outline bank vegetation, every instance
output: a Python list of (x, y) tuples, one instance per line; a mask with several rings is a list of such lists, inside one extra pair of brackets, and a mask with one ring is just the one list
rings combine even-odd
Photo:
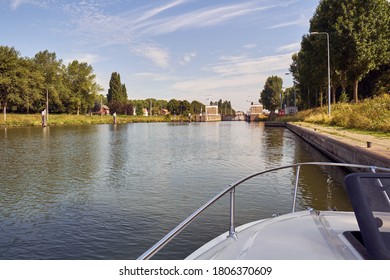
[(295, 122), (305, 122), (324, 125), (341, 127), (347, 129), (355, 129), (363, 131), (370, 131), (386, 133), (390, 133), (390, 94), (384, 94), (380, 96), (366, 99), (356, 104), (354, 103), (339, 103), (331, 105), (331, 118), (328, 117), (328, 110), (326, 106), (301, 111), (294, 115), (286, 116), (276, 118), (280, 121)]

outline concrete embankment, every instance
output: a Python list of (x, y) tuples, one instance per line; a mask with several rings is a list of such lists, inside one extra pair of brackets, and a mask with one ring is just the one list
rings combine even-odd
[(329, 157), (338, 162), (343, 162), (347, 163), (386, 167), (390, 167), (390, 138), (385, 138), (381, 139), (366, 135), (357, 134), (345, 131), (340, 131), (330, 128), (326, 128), (314, 125), (308, 126), (297, 124), (287, 123), (286, 127), (316, 148), (321, 151)]

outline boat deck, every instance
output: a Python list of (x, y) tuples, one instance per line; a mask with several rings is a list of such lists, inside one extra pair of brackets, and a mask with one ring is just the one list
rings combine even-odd
[(186, 259), (265, 259), (274, 260), (281, 259), (285, 260), (290, 259), (300, 260), (309, 259), (321, 260), (334, 259), (361, 259), (361, 257), (345, 238), (343, 234), (345, 230), (345, 224), (349, 225), (348, 231), (355, 231), (359, 230), (357, 222), (353, 213), (328, 211), (321, 212), (313, 211), (302, 211), (273, 218), (258, 221), (237, 229), (237, 239), (231, 238), (227, 238), (228, 232), (222, 235), (200, 248)]

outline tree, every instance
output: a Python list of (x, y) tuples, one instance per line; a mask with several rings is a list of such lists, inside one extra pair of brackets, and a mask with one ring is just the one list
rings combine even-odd
[(180, 110), (180, 114), (186, 116), (188, 116), (189, 113), (190, 115), (191, 105), (188, 100), (182, 100), (180, 106), (181, 106)]
[(224, 101), (221, 100), (223, 99), (220, 99), (217, 104), (218, 106), (218, 110), (220, 114), (225, 115), (232, 115), (236, 112), (233, 112), (231, 105), (231, 102), (226, 100)]
[(60, 93), (62, 90), (63, 94), (68, 93), (64, 88), (62, 84), (63, 70), (64, 70), (62, 60), (58, 60), (55, 52), (50, 52), (47, 50), (39, 52), (34, 56), (33, 61), (37, 70), (43, 78), (43, 84), (42, 80), (38, 86), (41, 90), (42, 95), (41, 102), (47, 102), (46, 97), (48, 96), (50, 101), (48, 105), (49, 105), (49, 111), (63, 112), (65, 107), (62, 102), (69, 98), (67, 95), (60, 97)]
[(263, 91), (261, 93), (261, 103), (263, 104), (265, 108), (273, 112), (280, 106), (282, 91), (282, 86), (283, 82), (281, 77), (275, 76), (271, 76), (269, 77), (268, 77), (265, 83)]
[(116, 72), (113, 72), (110, 79), (108, 92), (107, 97), (108, 103), (117, 102), (122, 103), (126, 102), (127, 98), (127, 94), (125, 85), (124, 84), (122, 85), (121, 83), (120, 74)]
[(167, 108), (170, 113), (171, 111), (171, 114), (180, 114), (180, 101), (179, 101), (175, 99), (172, 99), (168, 101)]
[[(353, 94), (355, 102), (359, 101), (358, 90), (358, 84), (369, 72), (377, 69), (382, 65), (390, 62), (390, 3), (386, 0), (341, 0), (337, 1), (327, 0), (322, 0), (317, 8), (315, 13), (310, 23), (310, 31), (317, 31), (329, 33), (330, 39), (330, 44), (332, 68), (332, 76), (337, 75), (336, 78), (345, 86), (347, 78), (354, 86)], [(332, 79), (333, 84), (336, 80)]]
[(44, 96), (41, 93), (45, 91), (44, 84), (44, 77), (41, 72), (37, 68), (37, 66), (32, 59), (27, 58), (23, 58), (19, 60), (20, 70), (19, 81), (20, 93), (20, 97), (19, 101), (16, 105), (19, 112), (25, 112), (30, 113), (30, 109), (34, 112), (40, 111), (42, 108), (42, 104), (45, 104)]
[(91, 66), (86, 63), (81, 63), (75, 60), (67, 65), (67, 80), (68, 86), (71, 92), (70, 102), (72, 110), (76, 111), (77, 115), (82, 111), (84, 114), (93, 108), (97, 94), (101, 89), (99, 85), (95, 81), (95, 77), (92, 66)]
[(5, 46), (0, 46), (0, 102), (3, 108), (4, 117), (4, 121), (6, 121), (6, 117), (7, 105), (12, 102), (16, 103), (20, 98), (20, 90), (18, 80), (18, 75), (20, 71), (20, 66), (19, 62), (20, 60), (20, 56), (19, 52), (12, 48)]
[(195, 100), (191, 102), (191, 107), (190, 105), (191, 114), (200, 114), (202, 112), (204, 105), (198, 101)]

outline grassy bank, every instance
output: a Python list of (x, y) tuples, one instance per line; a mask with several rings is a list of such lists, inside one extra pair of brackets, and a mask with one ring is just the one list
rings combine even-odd
[(369, 131), (385, 133), (390, 133), (390, 95), (388, 94), (381, 95), (383, 96), (367, 99), (362, 101), (357, 104), (342, 103), (331, 105), (331, 117), (329, 118), (327, 114), (327, 107), (317, 108), (298, 112), (297, 114), (290, 116), (278, 117), (278, 121), (283, 121), (298, 122), (298, 121), (345, 128), (348, 129), (355, 129), (363, 131)]
[[(98, 115), (65, 115), (63, 114), (59, 115), (53, 114), (49, 114), (48, 126), (71, 125), (79, 125), (102, 124), (113, 124), (113, 117), (105, 115), (102, 116)], [(6, 114), (6, 121), (4, 121), (4, 117), (1, 116), (0, 126), (15, 127), (38, 126), (42, 126), (41, 119), (41, 114)], [(165, 116), (155, 116), (149, 117), (137, 116), (117, 115), (117, 123), (126, 123), (149, 122), (165, 122), (171, 120)]]

